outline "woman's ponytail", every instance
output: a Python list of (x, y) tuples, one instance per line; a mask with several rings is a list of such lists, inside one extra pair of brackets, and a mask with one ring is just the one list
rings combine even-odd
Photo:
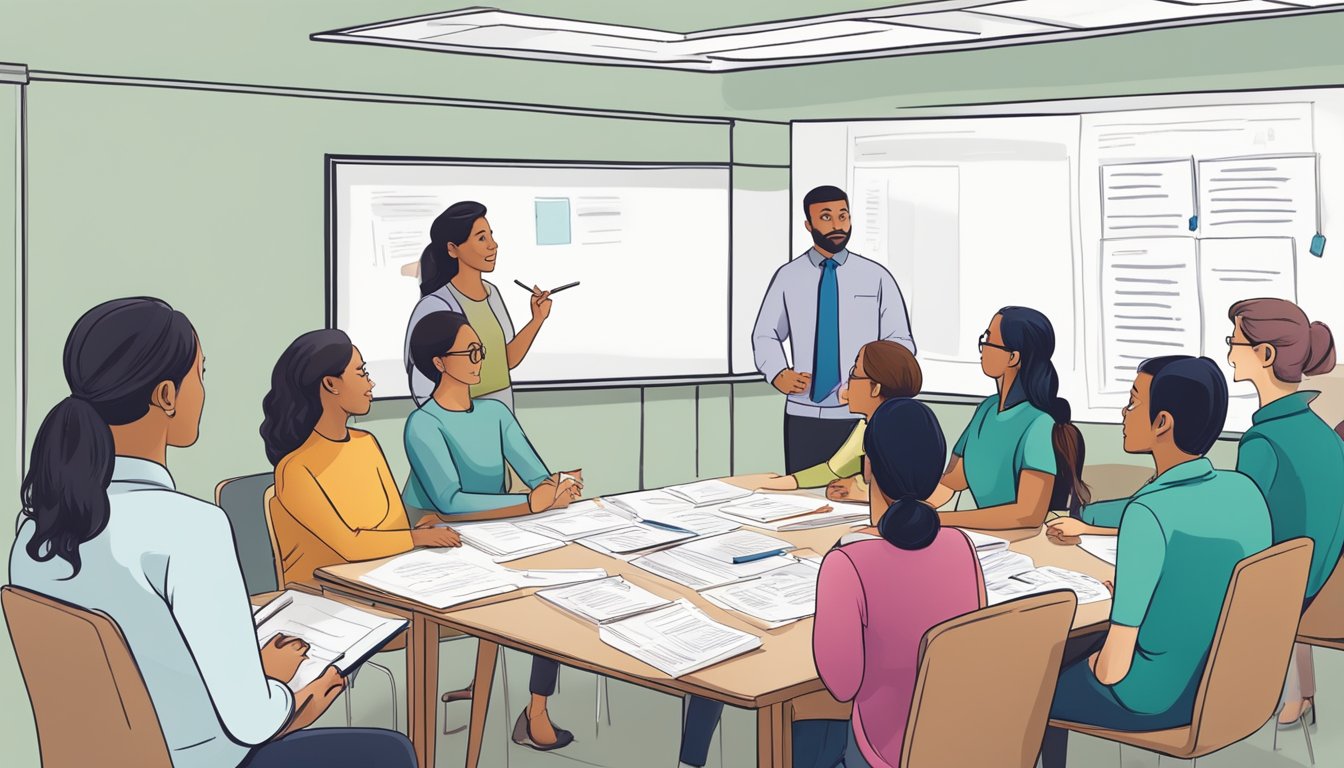
[(936, 511), (923, 501), (911, 495), (905, 495), (891, 503), (878, 524), (878, 531), (884, 540), (903, 550), (917, 550), (927, 547), (935, 540), (941, 527), (940, 519)]
[(891, 500), (877, 527), (883, 539), (900, 549), (915, 550), (929, 546), (936, 538), (941, 527), (937, 512), (923, 501), (937, 488), (946, 459), (946, 444), (942, 429), (932, 411), (924, 403), (908, 398), (892, 398), (881, 404), (869, 420), (864, 436), (864, 449), (873, 480), (872, 492)]
[(459, 261), (447, 252), (448, 244), (462, 245), (470, 236), (476, 221), (486, 215), (487, 209), (481, 203), (473, 201), (461, 201), (450, 206), (433, 221), (430, 230), (430, 242), (422, 251), (420, 262), (420, 290), (422, 296), (428, 296), (448, 284), (457, 274), (460, 268)]

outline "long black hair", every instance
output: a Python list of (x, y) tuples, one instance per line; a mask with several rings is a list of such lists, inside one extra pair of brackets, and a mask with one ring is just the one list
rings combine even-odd
[(931, 409), (922, 402), (908, 398), (892, 398), (881, 404), (869, 420), (864, 436), (864, 447), (875, 486), (892, 502), (878, 524), (879, 534), (890, 543), (904, 550), (922, 549), (932, 543), (941, 529), (937, 512), (924, 501), (937, 489), (946, 461), (947, 449), (943, 431)]
[(64, 372), (71, 394), (51, 409), (36, 432), (28, 470), (20, 489), (23, 516), (33, 521), (36, 529), (26, 547), (27, 555), (40, 562), (59, 557), (72, 565), (72, 577), (81, 571), (80, 545), (98, 536), (109, 522), (110, 506), (107, 491), (113, 472), (115, 448), (110, 427), (133, 423), (148, 414), (154, 389), (165, 380), (179, 386), (195, 364), (198, 346), (195, 330), (186, 316), (159, 299), (149, 298), (127, 298), (104, 302), (85, 313), (75, 324), (67, 338), (63, 355)]
[(429, 380), (437, 384), (441, 377), (441, 373), (434, 364), (434, 359), (443, 356), (453, 347), (462, 328), (470, 326), (467, 317), (462, 313), (446, 310), (431, 312), (421, 319), (411, 332), (410, 347), (411, 365)]
[(1071, 421), (1071, 406), (1067, 400), (1058, 396), (1059, 377), (1051, 358), (1055, 349), (1055, 335), (1052, 324), (1044, 314), (1032, 308), (1009, 306), (999, 310), (1001, 334), (1004, 346), (1020, 355), (1020, 362), (1016, 381), (1032, 405), (1053, 418), (1052, 440), (1057, 466), (1049, 510), (1067, 509), (1075, 517), (1082, 505), (1090, 502), (1090, 490), (1081, 477), (1085, 456), (1085, 443), (1080, 431)]
[(353, 359), (354, 347), (346, 333), (337, 329), (324, 329), (303, 334), (294, 340), (280, 356), (272, 372), (270, 391), (264, 396), (262, 406), (264, 417), (260, 430), (268, 460), (273, 466), (299, 447), (309, 438), (322, 413), (320, 390), (322, 379), (329, 376), (340, 377)]
[(459, 271), (459, 262), (447, 252), (447, 244), (461, 245), (469, 238), (475, 222), (486, 215), (488, 209), (477, 201), (460, 201), (450, 206), (433, 221), (430, 230), (430, 243), (423, 249), (420, 261), (420, 289), (422, 297), (431, 294), (448, 284)]

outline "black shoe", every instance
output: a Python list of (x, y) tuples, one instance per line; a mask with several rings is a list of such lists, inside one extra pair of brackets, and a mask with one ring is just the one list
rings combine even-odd
[(568, 731), (553, 725), (556, 736), (556, 742), (547, 745), (539, 744), (532, 736), (530, 732), (530, 721), (526, 708), (520, 715), (513, 730), (512, 739), (514, 743), (527, 746), (537, 751), (550, 751), (562, 748), (573, 742), (574, 738), (572, 733)]

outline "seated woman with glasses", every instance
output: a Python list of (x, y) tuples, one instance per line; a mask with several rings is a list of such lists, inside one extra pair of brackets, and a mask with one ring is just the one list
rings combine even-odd
[[(496, 400), (472, 399), (469, 389), (480, 381), (482, 363), (488, 351), (461, 312), (440, 311), (424, 316), (412, 330), (410, 346), (413, 363), (420, 372), (437, 383), (430, 397), (408, 417), (405, 427), (405, 445), (412, 472), (402, 495), (406, 506), (451, 521), (497, 519), (564, 508), (581, 495), (581, 485), (574, 478), (551, 474), (535, 451), (508, 406)], [(559, 664), (534, 657), (530, 690), (532, 695), (529, 707), (520, 714), (512, 733), (514, 742), (542, 751), (561, 748), (573, 741), (573, 734), (552, 725), (546, 710), (547, 697), (554, 693)], [(507, 493), (506, 462), (532, 490), (527, 495)]]
[(949, 466), (928, 504), (939, 509), (957, 492), (970, 488), (978, 509), (940, 513), (943, 524), (966, 528), (996, 530), (1039, 527), (1051, 509), (1067, 509), (1073, 515), (1091, 496), (1081, 477), (1084, 460), (1083, 436), (1072, 423), (1069, 401), (1058, 397), (1059, 378), (1051, 359), (1056, 342), (1051, 322), (1040, 311), (1023, 307), (1006, 307), (997, 312), (979, 341), (982, 371), (997, 382), (997, 393), (981, 403), (955, 446)]
[(862, 417), (844, 443), (829, 460), (791, 475), (766, 474), (746, 475), (729, 479), (735, 484), (759, 490), (787, 491), (802, 488), (827, 487), (826, 498), (836, 501), (865, 502), (869, 500), (869, 488), (863, 477), (864, 438), (867, 421), (881, 404), (892, 398), (913, 398), (921, 391), (922, 373), (914, 354), (901, 344), (880, 339), (862, 347), (850, 372), (847, 385), (840, 392), (840, 400), (846, 403), (850, 411)]

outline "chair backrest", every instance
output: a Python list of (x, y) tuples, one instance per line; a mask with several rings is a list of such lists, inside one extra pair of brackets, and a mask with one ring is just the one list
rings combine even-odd
[(1259, 730), (1277, 710), (1300, 618), (1313, 548), (1310, 538), (1291, 539), (1239, 561), (1232, 573), (1194, 707), (1187, 754), (1205, 754), (1236, 742)]
[(1315, 597), (1310, 607), (1302, 617), (1298, 631), (1299, 641), (1314, 644), (1344, 649), (1344, 559), (1340, 560)]
[(274, 591), (280, 588), (275, 578), (276, 570), (265, 517), (265, 506), (262, 501), (264, 490), (273, 484), (273, 473), (267, 472), (224, 480), (217, 485), (215, 496), (216, 504), (223, 508), (231, 523), (246, 587), (250, 595)]
[(56, 768), (107, 764), (114, 755), (116, 764), (171, 768), (171, 760), (153, 704), (132, 654), (116, 623), (104, 613), (86, 610), (13, 585), (0, 588), (0, 601), (35, 717), (43, 768)]
[(901, 757), (900, 766), (1035, 766), (1048, 717), (1066, 641), (1078, 603), (1074, 592), (1057, 590), (1004, 603), (960, 616), (931, 628), (922, 639), (919, 667)]
[(283, 560), (274, 522), (276, 503), (274, 485), (271, 485), (264, 490), (263, 499), (264, 518), (274, 569), (273, 573), (277, 590), (286, 588), (286, 580), (284, 576)]

